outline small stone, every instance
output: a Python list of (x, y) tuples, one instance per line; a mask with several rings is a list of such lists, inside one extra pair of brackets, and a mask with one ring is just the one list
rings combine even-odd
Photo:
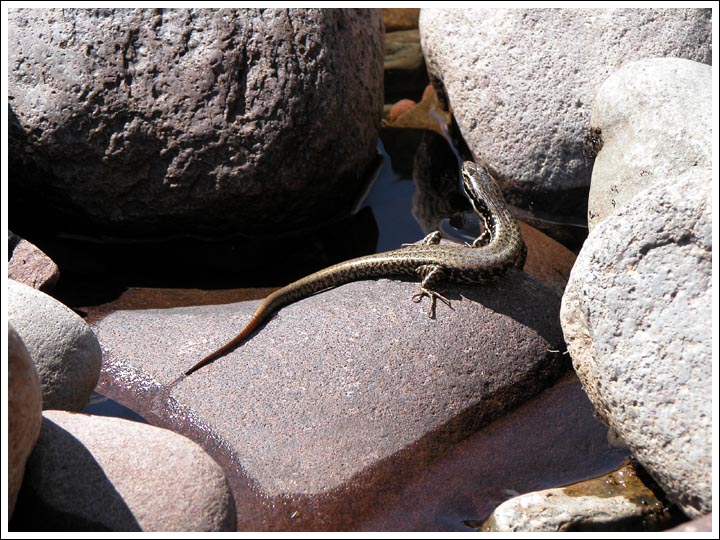
[(403, 99), (394, 104), (390, 110), (388, 116), (389, 122), (394, 122), (401, 116), (410, 110), (417, 105), (413, 100), (407, 99)]
[(600, 418), (621, 437), (670, 498), (692, 518), (710, 512), (712, 508), (712, 405), (709, 397), (712, 393), (712, 260), (712, 171), (697, 171), (682, 178), (655, 182), (653, 186), (638, 193), (628, 204), (598, 224), (590, 234), (577, 259), (564, 294), (561, 319), (566, 342), (576, 371)]
[(44, 411), (40, 437), (28, 463), (26, 477), (19, 500), (13, 528), (20, 530), (151, 532), (188, 531), (235, 531), (235, 507), (226, 479), (219, 465), (195, 443), (175, 433), (148, 425), (117, 418), (95, 416), (58, 411)]
[(24, 342), (36, 366), (42, 387), (43, 409), (81, 410), (88, 401), (98, 381), (102, 356), (99, 343), (92, 331), (84, 321), (70, 309), (46, 294), (16, 281), (8, 280), (8, 319)]
[(8, 274), (9, 278), (45, 292), (52, 290), (59, 278), (59, 270), (56, 264), (41, 250), (31, 243), (8, 231), (8, 239), (10, 258), (8, 262)]
[(8, 427), (8, 512), (11, 517), (15, 507), (16, 499), (22, 483), (26, 462), (39, 435), (42, 416), (42, 397), (39, 376), (32, 360), (25, 346), (13, 327), (8, 324), (8, 364), (6, 370), (8, 377), (8, 399), (7, 403)]
[(482, 532), (577, 532), (600, 531), (658, 531), (666, 527), (676, 517), (666, 509), (666, 505), (639, 477), (633, 464), (629, 463), (606, 475), (563, 487), (528, 493), (512, 498), (498, 506), (482, 526)]
[(610, 76), (599, 89), (592, 106), (591, 127), (601, 138), (601, 148), (594, 163), (588, 206), (588, 223), (590, 228), (626, 204), (639, 192), (659, 180), (679, 179), (698, 170), (712, 168), (713, 119), (712, 66), (679, 58), (649, 58), (627, 64)]

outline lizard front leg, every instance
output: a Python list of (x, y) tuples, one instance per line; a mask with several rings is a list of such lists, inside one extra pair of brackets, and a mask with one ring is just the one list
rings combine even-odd
[(451, 302), (446, 298), (434, 290), (433, 286), (445, 279), (446, 273), (443, 267), (438, 265), (422, 265), (417, 268), (416, 272), (422, 279), (420, 286), (420, 292), (413, 295), (412, 300), (417, 303), (421, 301), (424, 296), (430, 296), (430, 304), (428, 314), (430, 318), (435, 318), (435, 312), (436, 300), (439, 299), (452, 309)]

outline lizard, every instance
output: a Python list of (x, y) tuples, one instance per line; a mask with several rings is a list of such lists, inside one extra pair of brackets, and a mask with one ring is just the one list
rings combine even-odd
[(418, 303), (426, 296), (430, 298), (429, 316), (433, 317), (437, 299), (452, 307), (450, 301), (435, 290), (437, 284), (444, 281), (469, 284), (481, 284), (502, 275), (511, 267), (523, 268), (527, 251), (518, 226), (503, 197), (501, 190), (485, 166), (471, 161), (464, 161), (461, 170), (464, 190), (474, 210), (484, 222), (484, 231), (470, 244), (449, 245), (440, 243), (441, 235), (439, 231), (428, 234), (420, 243), (404, 245), (398, 249), (347, 260), (318, 271), (273, 292), (261, 302), (247, 323), (235, 337), (203, 358), (183, 373), (188, 376), (236, 347), (245, 340), (270, 316), (281, 308), (318, 292), (350, 282), (370, 278), (407, 275), (420, 277), (420, 291), (411, 298)]

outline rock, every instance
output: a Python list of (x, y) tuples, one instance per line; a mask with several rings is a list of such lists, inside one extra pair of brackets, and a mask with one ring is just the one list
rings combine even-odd
[(712, 147), (713, 135), (712, 66), (679, 58), (650, 58), (627, 64), (610, 76), (599, 89), (592, 106), (591, 129), (600, 135), (602, 147), (595, 159), (588, 205), (588, 223), (591, 228), (606, 217), (629, 202), (637, 193), (659, 180), (680, 179), (695, 170), (712, 167)]
[(623, 64), (646, 57), (675, 56), (711, 64), (711, 11), (707, 9), (561, 9), (422, 9), (420, 17), (421, 41), (431, 79), (443, 86), (462, 134), (476, 158), (485, 160), (503, 183), (513, 205), (585, 219), (588, 189), (593, 161), (583, 155), (583, 139), (588, 130), (591, 103), (600, 84)]
[(667, 530), (666, 532), (679, 533), (712, 532), (712, 513), (710, 513), (691, 521), (687, 522)]
[(12, 9), (8, 15), (11, 183), (16, 205), (45, 205), (48, 212), (62, 208), (62, 219), (79, 221), (84, 233), (149, 237), (173, 233), (227, 232), (251, 234), (294, 231), (301, 225), (316, 224), (351, 208), (374, 161), (383, 102), (383, 26), (381, 10), (353, 9), (111, 9)]
[(393, 105), (389, 112), (388, 119), (390, 122), (394, 122), (401, 116), (410, 110), (417, 105), (413, 100), (406, 99), (402, 99)]
[[(610, 448), (606, 442), (606, 429), (593, 415), (593, 408), (574, 372), (570, 369), (556, 384), (448, 450), (438, 461), (424, 468), (420, 474), (408, 478), (402, 470), (396, 472), (397, 483), (390, 488), (374, 494), (376, 511), (358, 527), (358, 531), (471, 532), (482, 527), (481, 518), (487, 517), (502, 501), (521, 493), (567, 484), (583, 478), (590, 478), (619, 467), (628, 456), (628, 452)], [(374, 507), (366, 501), (354, 499), (351, 504), (343, 507), (344, 511), (360, 515), (365, 508)]]
[[(128, 406), (153, 422), (201, 441), (218, 450), (215, 456), (229, 475), (234, 494), (258, 493), (263, 503), (252, 503), (248, 494), (238, 506), (256, 510), (238, 517), (238, 529), (307, 530), (328, 527), (327, 515), (348, 499), (348, 490), (366, 497), (393, 480), (395, 468), (404, 465), (414, 472), (479, 427), (548, 385), (563, 367), (562, 355), (551, 352), (562, 346), (557, 326), (558, 295), (523, 273), (515, 271), (485, 287), (447, 287), (453, 310), (439, 302), (435, 319), (427, 317), (427, 302), (418, 305), (409, 300), (417, 290), (417, 283), (389, 280), (354, 282), (299, 301), (283, 309), (243, 345), (174, 385), (179, 375), (206, 354), (237, 334), (257, 302), (162, 310), (116, 311), (93, 324), (106, 354), (100, 392)], [(330, 526), (343, 528), (354, 517), (346, 514)], [(227, 472), (242, 470), (243, 476)]]
[(421, 99), (422, 90), (429, 82), (420, 42), (419, 31), (415, 29), (387, 33), (385, 37), (384, 78), (384, 87), (385, 99), (389, 101), (396, 101), (404, 98)]
[(8, 363), (6, 369), (8, 376), (8, 398), (7, 402), (8, 428), (8, 514), (12, 517), (18, 492), (22, 483), (26, 462), (39, 435), (42, 413), (42, 396), (39, 377), (34, 364), (25, 346), (13, 327), (8, 324)]
[(420, 12), (419, 8), (384, 8), (382, 9), (385, 31), (389, 33), (401, 30), (409, 30), (418, 28), (418, 21)]
[(233, 499), (221, 468), (195, 443), (177, 434), (155, 427), (122, 419), (54, 411), (45, 411), (39, 440), (30, 458), (18, 508), (14, 530), (23, 530), (27, 525), (33, 530), (76, 531), (80, 530), (97, 531), (235, 531), (235, 511)]
[(563, 487), (527, 493), (508, 500), (497, 507), (481, 528), (482, 532), (525, 532), (654, 531), (663, 530), (673, 518), (664, 501), (658, 498), (650, 487), (643, 482), (632, 463), (626, 463), (623, 467), (602, 476)]
[(88, 401), (98, 381), (102, 356), (99, 343), (89, 326), (70, 309), (44, 293), (12, 280), (8, 280), (8, 319), (24, 342), (37, 368), (42, 388), (43, 409), (81, 410)]
[(10, 256), (8, 263), (8, 277), (37, 289), (47, 292), (55, 286), (59, 278), (59, 270), (56, 264), (41, 250), (31, 243), (8, 231), (8, 248)]
[(564, 295), (561, 316), (563, 330), (575, 369), (598, 414), (629, 446), (639, 461), (654, 477), (672, 500), (678, 503), (689, 516), (697, 516), (711, 511), (712, 492), (712, 414), (710, 397), (712, 390), (711, 282), (712, 272), (712, 174), (710, 170), (677, 180), (658, 181), (652, 187), (638, 193), (632, 201), (595, 227), (578, 257)]

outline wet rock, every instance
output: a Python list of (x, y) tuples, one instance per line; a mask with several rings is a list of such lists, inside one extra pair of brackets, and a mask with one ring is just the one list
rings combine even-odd
[(252, 512), (238, 516), (240, 529), (308, 530), (330, 526), (342, 528), (355, 517), (336, 513), (347, 499), (348, 489), (368, 495), (390, 480), (399, 464), (417, 470), (480, 426), (549, 385), (563, 367), (562, 356), (549, 351), (561, 347), (557, 323), (558, 296), (522, 272), (514, 272), (484, 287), (446, 288), (453, 310), (439, 303), (434, 320), (427, 316), (427, 305), (410, 302), (418, 284), (392, 280), (366, 281), (351, 283), (299, 301), (283, 309), (243, 345), (173, 386), (169, 386), (184, 370), (238, 332), (257, 303), (247, 303), (164, 310), (118, 311), (93, 324), (105, 352), (101, 392), (130, 406), (152, 421), (204, 442), (231, 477), (239, 508), (251, 507), (258, 492), (265, 501)]
[(8, 231), (8, 245), (10, 257), (8, 264), (8, 277), (37, 289), (47, 292), (53, 288), (59, 279), (59, 270), (56, 264), (41, 250), (31, 243)]
[(608, 447), (605, 434), (607, 430), (593, 415), (593, 408), (574, 372), (570, 370), (553, 386), (447, 451), (438, 461), (426, 467), (417, 475), (405, 479), (402, 471), (397, 475), (407, 482), (398, 482), (397, 491), (385, 488), (377, 497), (382, 508), (358, 529), (364, 531), (468, 531), (480, 529), (483, 521), (500, 503), (518, 494), (570, 483), (580, 478), (590, 478), (619, 467), (628, 456), (628, 452)]
[(679, 533), (711, 532), (712, 532), (712, 513), (710, 513), (691, 521), (687, 522), (667, 530), (666, 532)]
[(221, 468), (195, 443), (177, 434), (159, 428), (121, 419), (55, 411), (45, 411), (40, 437), (28, 463), (26, 478), (18, 504), (14, 530), (32, 530), (79, 531), (231, 531), (235, 530), (235, 510), (232, 496)]
[(39, 377), (34, 364), (25, 346), (13, 327), (8, 324), (8, 363), (5, 370), (8, 375), (8, 397), (7, 401), (8, 429), (8, 514), (12, 517), (18, 492), (22, 483), (26, 462), (39, 434), (42, 414), (42, 397)]
[(293, 230), (304, 224), (316, 224), (352, 207), (374, 159), (383, 102), (383, 26), (381, 10), (353, 9), (152, 9), (66, 10), (14, 9), (9, 12), (9, 64), (11, 184), (16, 204), (46, 204), (48, 211), (62, 208), (64, 218), (80, 221), (85, 234), (160, 235), (181, 232), (223, 232), (264, 233)]
[(527, 493), (513, 498), (501, 504), (485, 522), (482, 528), (482, 532), (538, 532), (637, 531), (657, 531), (667, 527), (673, 518), (666, 505), (639, 477), (633, 464), (629, 463), (619, 469), (603, 476), (563, 487)]
[(711, 60), (711, 11), (704, 9), (571, 9), (555, 10), (533, 9), (423, 9), (420, 16), (421, 41), (431, 80), (441, 81), (461, 132), (475, 156), (487, 162), (511, 194), (510, 203), (527, 208), (532, 203), (535, 209), (585, 219), (587, 196), (593, 161), (583, 156), (583, 139), (588, 130), (590, 107), (598, 86), (623, 64), (646, 57), (675, 56), (709, 64)]
[(42, 388), (43, 409), (81, 410), (88, 401), (98, 380), (102, 358), (100, 346), (93, 332), (81, 318), (68, 308), (51, 297), (28, 286), (8, 279), (8, 319), (24, 342), (37, 368)]
[(418, 21), (420, 12), (420, 8), (394, 8), (386, 9), (382, 9), (385, 31), (389, 33), (401, 30), (409, 30), (418, 28)]
[(598, 414), (625, 441), (639, 461), (654, 477), (672, 500), (678, 503), (689, 516), (698, 516), (711, 510), (712, 447), (711, 438), (712, 347), (711, 326), (712, 228), (711, 171), (695, 176), (656, 182), (652, 187), (638, 193), (632, 201), (597, 225), (588, 238), (574, 266), (564, 295), (561, 316), (564, 335), (576, 370)]
[(386, 100), (395, 101), (404, 98), (420, 99), (422, 90), (428, 83), (428, 77), (421, 47), (418, 29), (390, 32), (385, 35), (384, 78), (384, 90)]
[(595, 159), (588, 205), (588, 223), (591, 228), (607, 216), (628, 203), (638, 192), (659, 180), (679, 179), (695, 170), (712, 167), (712, 66), (679, 58), (650, 58), (627, 64), (611, 75), (600, 87), (592, 106), (591, 127), (601, 138), (602, 148)]

